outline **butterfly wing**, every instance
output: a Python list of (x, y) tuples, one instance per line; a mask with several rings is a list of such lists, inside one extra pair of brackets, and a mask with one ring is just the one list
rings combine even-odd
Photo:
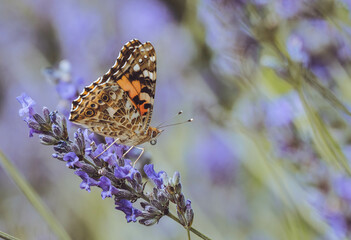
[(102, 135), (112, 137), (125, 138), (124, 144), (129, 144), (125, 141), (129, 141), (131, 145), (136, 142), (139, 135), (146, 133), (151, 119), (153, 106), (156, 80), (156, 58), (155, 51), (151, 43), (147, 42), (143, 44), (136, 40), (132, 40), (124, 45), (113, 67), (107, 73), (85, 88), (78, 98), (72, 102), (72, 108), (69, 120), (86, 127), (95, 132)]
[(141, 119), (144, 131), (147, 131), (151, 118), (153, 109), (156, 81), (156, 53), (154, 48), (150, 42), (146, 42), (146, 43), (135, 46), (127, 60), (121, 68), (121, 69), (114, 74), (114, 78), (119, 86), (125, 91), (126, 91), (133, 104), (138, 110), (141, 116)]

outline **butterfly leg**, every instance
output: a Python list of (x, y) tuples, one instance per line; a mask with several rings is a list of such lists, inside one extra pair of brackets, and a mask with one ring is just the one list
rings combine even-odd
[(137, 148), (141, 150), (141, 153), (140, 154), (133, 164), (133, 168), (134, 168), (137, 162), (141, 157), (144, 152), (144, 148), (136, 147)]
[(134, 147), (135, 146), (131, 146), (123, 155), (122, 158), (124, 158)]
[(112, 143), (100, 153), (100, 154), (95, 157), (95, 159), (102, 155), (104, 153), (113, 145), (120, 139), (118, 138), (116, 139), (115, 139), (113, 143)]

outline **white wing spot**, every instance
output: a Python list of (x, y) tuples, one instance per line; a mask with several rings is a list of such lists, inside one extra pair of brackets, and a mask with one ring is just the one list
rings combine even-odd
[(150, 59), (152, 62), (155, 62), (156, 59), (155, 56), (151, 56)]
[(147, 55), (144, 55), (145, 60), (147, 57)]
[(148, 77), (149, 75), (149, 71), (148, 70), (144, 70), (143, 73), (144, 77)]
[(142, 63), (142, 58), (140, 58), (139, 61), (139, 63)]
[(133, 68), (134, 71), (137, 72), (140, 70), (140, 66), (137, 64), (135, 64)]
[(149, 72), (149, 76), (151, 80), (155, 80), (155, 74), (151, 72)]
[(113, 116), (116, 111), (117, 110), (115, 110), (111, 107), (110, 107), (106, 109), (109, 114), (112, 119), (113, 117)]

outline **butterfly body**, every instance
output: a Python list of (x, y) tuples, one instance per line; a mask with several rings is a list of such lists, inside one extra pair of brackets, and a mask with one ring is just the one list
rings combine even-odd
[(144, 143), (156, 138), (162, 132), (156, 128), (149, 126), (152, 114), (154, 100), (156, 81), (156, 53), (150, 42), (142, 43), (135, 39), (124, 45), (115, 63), (109, 71), (90, 85), (86, 87), (76, 100), (73, 101), (69, 120), (85, 127), (96, 133), (106, 137), (112, 137), (118, 139), (118, 142), (125, 145), (134, 146)]

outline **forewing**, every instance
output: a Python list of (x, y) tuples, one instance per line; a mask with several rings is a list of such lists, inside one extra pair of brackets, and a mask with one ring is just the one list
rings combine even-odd
[(152, 45), (147, 42), (142, 44), (137, 40), (132, 40), (124, 45), (113, 67), (107, 73), (85, 88), (78, 98), (72, 102), (72, 108), (69, 120), (86, 127), (95, 132), (105, 136), (114, 137), (118, 137), (138, 134), (146, 132), (151, 118), (153, 106), (156, 78), (156, 58), (155, 51)]
[(127, 92), (128, 95), (134, 105), (138, 110), (141, 116), (142, 122), (141, 128), (146, 132), (147, 129), (151, 120), (155, 95), (156, 77), (156, 52), (150, 41), (135, 47), (131, 54), (124, 65), (121, 70), (113, 74), (113, 78), (122, 89)]

